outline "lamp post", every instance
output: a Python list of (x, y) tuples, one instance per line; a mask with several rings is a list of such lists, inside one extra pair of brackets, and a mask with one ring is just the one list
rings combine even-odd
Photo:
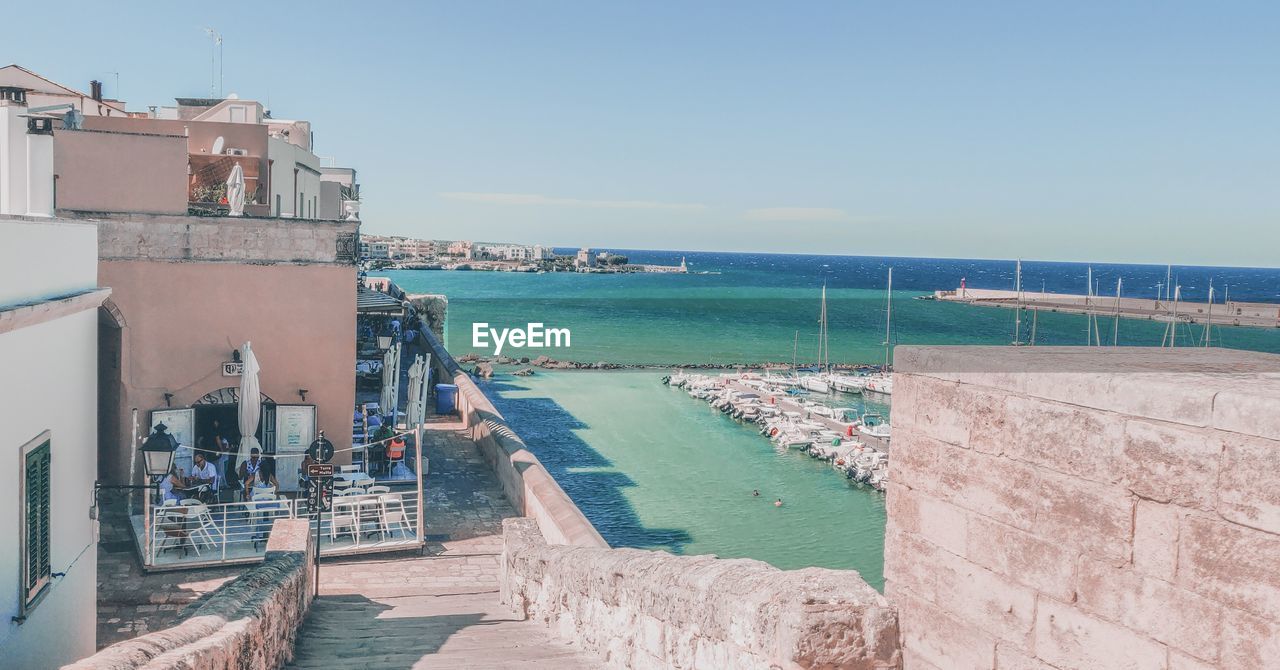
[[(167, 432), (168, 428), (163, 422), (156, 425), (141, 447), (144, 459), (144, 467), (150, 481), (150, 488), (158, 487), (163, 478), (171, 471), (178, 446), (177, 440)], [(152, 555), (151, 508), (152, 493), (149, 489), (144, 497), (144, 552), (147, 565), (151, 564), (154, 559)]]

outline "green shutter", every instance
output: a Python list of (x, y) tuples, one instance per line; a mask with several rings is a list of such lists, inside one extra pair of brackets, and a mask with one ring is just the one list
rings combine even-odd
[(27, 453), (25, 464), (26, 523), (25, 576), (26, 595), (28, 602), (36, 596), (51, 575), (50, 560), (51, 549), (50, 524), (50, 444), (46, 442)]

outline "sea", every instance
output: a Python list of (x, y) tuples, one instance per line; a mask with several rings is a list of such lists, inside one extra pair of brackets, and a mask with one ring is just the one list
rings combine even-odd
[[(810, 364), (818, 361), (820, 301), (826, 287), (830, 362), (881, 364), (897, 344), (1008, 344), (1014, 339), (1015, 311), (914, 299), (966, 283), (971, 288), (1013, 289), (1015, 261), (628, 250), (611, 250), (636, 263), (688, 265), (689, 274), (516, 273), (473, 271), (381, 271), (410, 293), (444, 294), (449, 299), (445, 342), (453, 355), (494, 352), (473, 346), (473, 323), (493, 328), (526, 328), (531, 322), (571, 331), (567, 349), (506, 348), (503, 355), (646, 365), (652, 369), (620, 371), (539, 371), (528, 377), (512, 376), (506, 366), (483, 389), (611, 545), (762, 560), (784, 569), (812, 566), (858, 570), (871, 585), (882, 586), (884, 495), (848, 481), (825, 464), (795, 452), (780, 452), (750, 424), (742, 424), (661, 383), (664, 365)], [(1098, 294), (1113, 295), (1119, 278), (1126, 297), (1155, 297), (1171, 276), (1187, 301), (1205, 301), (1211, 281), (1219, 300), (1280, 303), (1280, 269), (1130, 265), (1022, 261), (1025, 290), (1085, 294), (1091, 273)], [(1104, 342), (1132, 346), (1159, 346), (1168, 326), (1160, 321), (1099, 319)], [(1041, 312), (1036, 325), (1038, 346), (1087, 344), (1086, 316)], [(1215, 327), (1212, 340), (1219, 346), (1280, 353), (1280, 329)], [(890, 415), (892, 406), (863, 406), (859, 396), (835, 395), (827, 403)], [(1187, 346), (1203, 338), (1202, 326), (1182, 326), (1180, 342)], [(889, 268), (893, 269), (892, 303), (886, 297)]]

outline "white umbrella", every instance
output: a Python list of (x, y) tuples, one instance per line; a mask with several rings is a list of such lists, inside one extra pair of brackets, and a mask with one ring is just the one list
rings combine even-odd
[(238, 462), (243, 463), (248, 460), (250, 449), (260, 447), (256, 434), (261, 414), (259, 374), (260, 368), (249, 342), (245, 342), (242, 353), (243, 371), (241, 377), (238, 411), (238, 426), (241, 436)]
[(420, 410), (418, 401), (422, 384), (421, 374), (424, 364), (422, 356), (418, 355), (408, 371), (407, 419), (407, 426), (415, 426), (421, 419)]
[(235, 163), (226, 182), (226, 195), (228, 203), (230, 209), (229, 216), (242, 216), (244, 211), (245, 201), (245, 182), (243, 169), (239, 163)]
[(383, 385), (380, 401), (380, 413), (385, 416), (394, 414), (395, 408), (395, 392), (394, 385), (398, 377), (398, 357), (400, 343), (395, 343), (384, 353), (382, 381)]
[(414, 396), (416, 407), (416, 421), (411, 424), (412, 426), (425, 421), (426, 415), (426, 406), (429, 389), (430, 365), (430, 355), (418, 356), (421, 361), (421, 367), (419, 373), (418, 394)]

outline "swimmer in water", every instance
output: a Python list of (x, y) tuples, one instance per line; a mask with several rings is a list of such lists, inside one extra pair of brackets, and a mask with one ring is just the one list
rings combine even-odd
[(760, 495), (760, 491), (759, 493), (758, 489), (754, 489), (752, 494), (754, 498), (755, 497), (759, 497)]
[(774, 502), (775, 507), (780, 507), (783, 505), (783, 501), (779, 497), (777, 500), (776, 498), (775, 503)]

